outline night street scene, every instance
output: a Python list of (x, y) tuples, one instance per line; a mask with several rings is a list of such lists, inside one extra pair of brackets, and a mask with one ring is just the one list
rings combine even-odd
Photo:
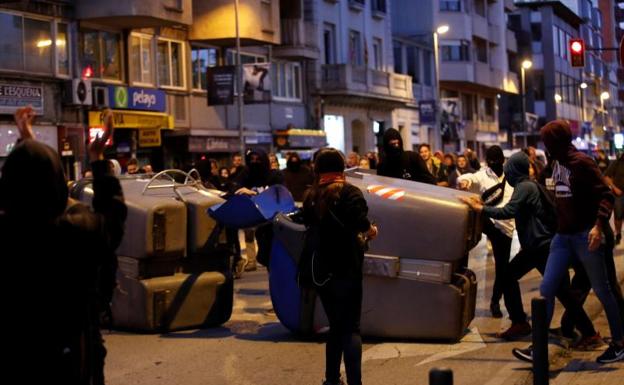
[(4, 383), (35, 385), (624, 385), (624, 28), (624, 0), (0, 0), (0, 255), (3, 262)]

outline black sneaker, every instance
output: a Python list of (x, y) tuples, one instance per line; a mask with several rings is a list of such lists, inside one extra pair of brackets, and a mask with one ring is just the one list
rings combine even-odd
[(599, 363), (611, 363), (619, 361), (624, 359), (624, 346), (618, 346), (612, 342), (605, 352), (595, 360)]
[(514, 356), (520, 360), (531, 363), (533, 362), (532, 351), (532, 345), (524, 349), (516, 348), (512, 349), (512, 352)]
[(500, 308), (500, 304), (496, 302), (491, 302), (490, 307), (491, 314), (493, 318), (502, 318), (503, 316), (503, 314)]

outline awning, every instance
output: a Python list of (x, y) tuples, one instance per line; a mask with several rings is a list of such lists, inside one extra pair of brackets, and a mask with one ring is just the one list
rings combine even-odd
[[(174, 120), (173, 116), (164, 113), (146, 112), (139, 111), (113, 110), (113, 116), (115, 128), (124, 129), (174, 129)], [(102, 111), (89, 111), (89, 127), (102, 127)]]

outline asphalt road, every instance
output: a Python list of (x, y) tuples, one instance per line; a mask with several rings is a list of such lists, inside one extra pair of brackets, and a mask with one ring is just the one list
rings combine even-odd
[[(109, 352), (106, 363), (107, 382), (111, 385), (146, 384), (189, 385), (209, 384), (256, 385), (322, 384), (324, 369), (324, 345), (322, 340), (312, 341), (299, 341), (282, 326), (271, 311), (266, 270), (246, 274), (235, 283), (235, 308), (231, 320), (219, 328), (163, 334), (143, 335), (114, 332), (104, 334)], [(527, 384), (531, 379), (530, 366), (515, 359), (510, 352), (513, 347), (526, 346), (529, 341), (507, 342), (496, 339), (494, 334), (510, 325), (507, 319), (494, 319), (489, 316), (489, 301), (493, 279), (493, 261), (483, 241), (471, 252), (470, 267), (477, 273), (479, 284), (476, 317), (464, 338), (456, 344), (422, 343), (411, 341), (365, 341), (363, 356), (363, 378), (366, 385), (403, 385), (428, 384), (428, 371), (434, 367), (449, 367), (454, 371), (455, 385), (504, 385)], [(521, 280), (525, 309), (530, 310), (530, 300), (538, 294), (539, 276), (535, 272)], [(565, 367), (575, 356), (569, 353), (559, 357), (559, 367)], [(619, 363), (612, 367), (624, 377), (624, 364)], [(621, 250), (617, 259), (620, 272), (624, 267)], [(585, 352), (584, 358), (592, 355)], [(560, 318), (555, 314), (554, 322)]]

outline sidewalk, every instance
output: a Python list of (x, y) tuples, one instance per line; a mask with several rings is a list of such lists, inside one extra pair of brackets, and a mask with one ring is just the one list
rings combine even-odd
[[(595, 362), (596, 358), (606, 347), (593, 351), (566, 350), (559, 346), (550, 344), (549, 349), (549, 359), (550, 363), (565, 361), (563, 368), (549, 384), (554, 385), (619, 385), (624, 384), (624, 362), (602, 365)], [(604, 336), (610, 336), (608, 325), (602, 306), (592, 291), (585, 305), (586, 312), (594, 322), (596, 329)], [(618, 246), (615, 251), (615, 260), (620, 284), (624, 284), (624, 246)]]

